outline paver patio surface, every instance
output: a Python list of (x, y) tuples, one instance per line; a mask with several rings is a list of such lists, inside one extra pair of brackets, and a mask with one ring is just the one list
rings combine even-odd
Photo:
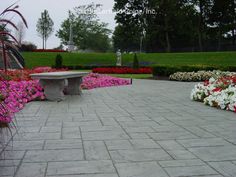
[(189, 177), (193, 176), (216, 177), (236, 177), (236, 115), (230, 112), (219, 110), (205, 106), (201, 103), (193, 102), (188, 98), (195, 83), (142, 80), (135, 80), (132, 86), (106, 88), (84, 91), (82, 96), (68, 96), (64, 102), (33, 102), (27, 105), (24, 110), (16, 115), (18, 132), (0, 157), (0, 177), (7, 177), (131, 177)]

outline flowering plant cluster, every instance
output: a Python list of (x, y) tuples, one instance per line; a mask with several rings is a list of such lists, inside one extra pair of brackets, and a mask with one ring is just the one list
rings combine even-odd
[(108, 74), (150, 74), (152, 73), (152, 69), (149, 67), (145, 67), (137, 69), (135, 69), (127, 67), (109, 67), (107, 68), (97, 68), (93, 69), (93, 73)]
[(206, 71), (190, 72), (178, 72), (171, 75), (170, 75), (169, 79), (175, 81), (182, 81), (191, 82), (204, 81), (208, 80), (213, 77), (224, 76), (226, 76), (230, 74), (230, 72), (226, 72), (218, 71), (214, 70), (216, 71)]
[(39, 81), (18, 81), (20, 82), (12, 81), (0, 81), (0, 123), (10, 123), (12, 120), (14, 114), (22, 109), (23, 109), (24, 105), (29, 102), (37, 99), (42, 100), (46, 97), (44, 97), (42, 86), (41, 88), (38, 82)]
[(214, 72), (210, 71), (199, 71), (197, 72), (178, 72), (171, 75), (170, 75), (169, 79), (175, 81), (184, 81), (191, 82), (202, 81), (209, 80), (214, 74)]
[[(24, 105), (29, 102), (35, 100), (44, 100), (45, 98), (42, 87), (40, 86), (39, 81), (31, 80), (29, 74), (34, 73), (46, 72), (59, 71), (48, 67), (40, 67), (33, 70), (13, 70), (5, 72), (6, 71), (0, 71), (0, 124), (7, 124), (12, 122), (13, 117), (15, 113), (23, 109)], [(116, 78), (109, 76), (98, 74), (92, 73), (83, 78), (82, 89), (92, 89), (102, 87), (107, 87), (123, 85), (129, 85), (131, 81), (124, 79)], [(64, 70), (59, 70), (62, 71)]]
[(231, 73), (230, 75), (224, 76), (213, 77), (208, 81), (203, 82), (205, 83), (200, 83), (195, 86), (191, 93), (191, 99), (197, 101), (203, 102), (204, 104), (226, 110), (228, 110), (236, 112), (236, 75), (235, 73)]
[(90, 73), (90, 74), (86, 76), (83, 78), (83, 82), (81, 86), (84, 89), (91, 89), (105, 87), (118, 86), (125, 85), (129, 85), (131, 84), (130, 80), (118, 78), (113, 77), (105, 75), (98, 74), (94, 73)]
[(25, 81), (32, 80), (32, 77), (31, 79), (30, 74), (39, 73), (48, 72), (65, 71), (68, 69), (59, 69), (61, 70), (50, 68), (52, 67), (38, 67), (32, 70), (28, 69), (18, 70), (11, 70), (3, 71), (5, 70), (0, 70), (0, 81), (6, 80), (19, 81)]

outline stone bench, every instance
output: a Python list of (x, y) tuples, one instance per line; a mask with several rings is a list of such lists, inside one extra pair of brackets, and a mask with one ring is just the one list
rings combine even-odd
[(60, 101), (64, 100), (65, 95), (63, 94), (70, 95), (77, 95), (81, 94), (81, 89), (82, 77), (88, 74), (87, 72), (74, 72), (67, 71), (63, 72), (53, 72), (43, 73), (31, 74), (32, 79), (36, 79), (40, 80), (40, 84), (44, 89), (44, 93), (47, 99), (51, 101)]

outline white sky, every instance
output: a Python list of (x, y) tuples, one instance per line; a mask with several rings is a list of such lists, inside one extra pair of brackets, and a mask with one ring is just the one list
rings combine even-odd
[[(24, 41), (29, 41), (35, 44), (40, 48), (42, 48), (42, 40), (37, 34), (36, 29), (36, 25), (37, 21), (44, 9), (48, 10), (50, 16), (54, 22), (54, 34), (48, 39), (47, 44), (47, 48), (53, 48), (59, 46), (60, 40), (55, 36), (55, 32), (59, 29), (61, 24), (68, 16), (68, 10), (72, 10), (75, 7), (88, 4), (92, 2), (96, 4), (103, 4), (103, 10), (106, 11), (112, 10), (114, 4), (114, 0), (42, 0), (38, 1), (34, 0), (21, 0), (17, 3), (20, 6), (19, 11), (23, 14), (27, 21), (29, 27), (26, 31), (26, 35), (25, 36)], [(107, 13), (109, 14), (99, 14), (100, 20), (109, 24), (108, 29), (114, 30), (116, 24), (114, 18), (116, 14)], [(0, 12), (13, 3), (18, 0), (1, 0)], [(15, 17), (14, 20), (15, 22), (19, 22), (19, 18)], [(11, 18), (11, 16), (8, 17)]]

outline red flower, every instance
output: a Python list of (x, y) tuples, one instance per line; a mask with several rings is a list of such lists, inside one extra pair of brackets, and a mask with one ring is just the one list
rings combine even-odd
[(152, 69), (149, 67), (145, 67), (137, 69), (135, 69), (127, 67), (111, 67), (109, 68), (97, 68), (93, 69), (93, 73), (108, 74), (150, 74), (152, 73)]
[(206, 80), (204, 83), (204, 86), (208, 86), (210, 84), (209, 81), (210, 80)]
[(37, 73), (48, 72), (65, 71), (68, 69), (54, 69), (50, 67), (38, 67), (32, 70), (28, 69), (18, 70), (8, 70), (6, 74), (4, 70), (0, 70), (0, 81), (6, 80), (19, 81), (28, 81), (33, 79), (30, 76), (30, 74)]
[(222, 88), (216, 88), (211, 91), (215, 92), (219, 92), (222, 91)]

